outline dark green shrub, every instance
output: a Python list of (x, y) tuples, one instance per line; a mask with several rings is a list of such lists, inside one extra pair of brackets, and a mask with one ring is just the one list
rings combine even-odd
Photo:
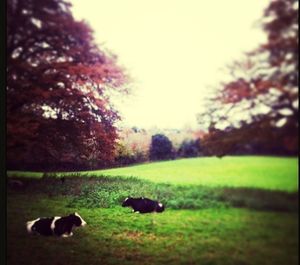
[(178, 150), (177, 155), (180, 157), (195, 157), (200, 155), (200, 149), (201, 151), (200, 143), (200, 139), (196, 139), (198, 140), (187, 140), (183, 141)]
[(149, 155), (151, 160), (165, 160), (174, 158), (174, 155), (172, 143), (167, 136), (166, 136), (162, 134), (155, 134), (157, 135), (153, 135), (152, 138), (150, 148), (150, 153)]

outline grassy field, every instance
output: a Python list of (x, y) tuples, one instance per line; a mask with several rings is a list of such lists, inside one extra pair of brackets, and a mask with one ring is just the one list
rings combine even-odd
[(134, 176), (156, 182), (168, 182), (174, 184), (197, 184), (209, 186), (253, 187), (254, 188), (260, 188), (286, 190), (290, 191), (297, 190), (298, 182), (297, 159), (293, 158), (257, 157), (225, 157), (221, 159), (213, 157), (204, 158), (184, 159), (180, 160), (154, 163), (124, 168), (106, 170), (95, 172), (91, 172), (90, 174), (96, 173), (111, 176)]
[(8, 199), (8, 264), (22, 265), (35, 264), (51, 265), (68, 264), (76, 265), (111, 264), (211, 264), (229, 265), (254, 264), (290, 265), (298, 264), (298, 238), (298, 215), (285, 213), (279, 214), (275, 213), (251, 211), (246, 209), (227, 209), (213, 208), (195, 211), (191, 210), (168, 210), (162, 214), (150, 214), (140, 215), (131, 213), (126, 209), (120, 207), (108, 208), (80, 209), (80, 213), (88, 223), (86, 227), (75, 230), (73, 238), (47, 238), (36, 236), (30, 236), (26, 234), (24, 222), (38, 216), (44, 216), (60, 214), (66, 214), (79, 209), (67, 207), (68, 200), (64, 197), (48, 198), (41, 196), (26, 196), (18, 195)]
[[(7, 256), (9, 265), (36, 264), (50, 265), (77, 264), (101, 265), (110, 264), (155, 264), (252, 265), (298, 265), (298, 222), (297, 159), (261, 157), (230, 157), (223, 159), (205, 158), (155, 163), (109, 170), (111, 177), (103, 177), (103, 171), (89, 172), (90, 177), (86, 177), (87, 172), (66, 178), (64, 183), (50, 175), (36, 175), (32, 177), (28, 172), (18, 172), (20, 177), (13, 177), (14, 172), (10, 172), (10, 180), (21, 180), (24, 185), (20, 186), (8, 182), (7, 207)], [(24, 222), (43, 216), (66, 215), (76, 211), (89, 223), (86, 227), (74, 230), (74, 236), (70, 238), (43, 237), (27, 235)], [(166, 204), (166, 211), (160, 214), (134, 214), (127, 208), (120, 207), (121, 201), (128, 196), (144, 196), (159, 200)], [(183, 182), (179, 181), (180, 172), (187, 172)], [(161, 168), (165, 168), (166, 180), (162, 176)], [(161, 174), (159, 178), (152, 179), (153, 173)], [(213, 176), (219, 176), (217, 182), (213, 182)], [(246, 169), (253, 173), (242, 173)], [(115, 177), (114, 173), (125, 177)], [(223, 169), (213, 168), (222, 165)], [(256, 165), (251, 171), (250, 165)], [(239, 180), (239, 176), (248, 180)], [(129, 174), (131, 167), (133, 174)]]
[[(152, 181), (158, 183), (162, 182), (167, 183), (185, 185), (202, 185), (214, 187), (217, 186), (256, 188), (290, 191), (296, 191), (298, 188), (298, 158), (292, 158), (270, 157), (256, 156), (246, 156), (242, 157), (225, 157), (221, 159), (213, 157), (186, 159), (143, 164), (134, 166), (104, 170), (80, 172), (81, 175), (92, 176), (112, 176), (135, 177)], [(43, 172), (20, 172), (12, 171), (7, 174), (13, 176), (42, 177)]]

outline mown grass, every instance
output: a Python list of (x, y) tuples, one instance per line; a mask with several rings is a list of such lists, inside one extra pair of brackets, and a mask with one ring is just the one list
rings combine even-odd
[[(94, 171), (78, 172), (78, 175), (91, 176), (109, 176), (136, 177), (142, 179), (149, 180), (156, 183), (166, 183), (182, 185), (200, 185), (212, 187), (234, 187), (255, 188), (275, 190), (289, 191), (293, 192), (298, 190), (298, 158), (267, 157), (261, 156), (238, 156), (236, 157), (225, 157), (221, 159), (213, 157), (207, 157), (150, 163), (128, 167)], [(43, 176), (43, 172), (16, 172), (12, 171), (7, 173), (10, 176), (27, 176), (32, 177), (34, 176), (38, 178)]]
[(130, 167), (105, 170), (94, 172), (88, 174), (101, 174), (111, 176), (134, 176), (156, 182), (166, 182), (174, 184), (180, 184), (184, 185), (189, 184), (196, 185), (237, 187), (260, 188), (276, 190), (282, 190), (293, 191), (297, 190), (298, 184), (298, 160), (294, 158), (264, 157), (252, 157), (225, 157), (221, 159), (213, 157), (198, 158), (190, 159), (184, 159), (173, 161), (161, 162), (153, 163)]
[[(7, 260), (9, 265), (40, 265), (57, 265), (70, 264), (74, 265), (135, 264), (165, 264), (242, 265), (294, 265), (298, 264), (298, 215), (294, 213), (259, 212), (246, 209), (226, 208), (212, 208), (200, 210), (177, 210), (167, 209), (163, 214), (132, 214), (129, 209), (118, 206), (107, 208), (86, 208), (70, 207), (70, 196), (56, 196), (50, 197), (42, 194), (13, 192), (8, 194), (7, 223)], [(87, 226), (74, 231), (74, 236), (70, 238), (63, 238), (35, 236), (26, 234), (25, 221), (44, 216), (65, 215), (75, 211), (79, 212), (87, 222)]]

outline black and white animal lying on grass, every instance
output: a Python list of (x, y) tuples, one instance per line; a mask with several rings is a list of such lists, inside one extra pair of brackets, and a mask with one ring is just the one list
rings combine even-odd
[(72, 230), (73, 226), (77, 227), (84, 226), (87, 224), (81, 217), (78, 213), (74, 213), (64, 217), (47, 217), (39, 218), (35, 220), (26, 222), (26, 225), (28, 233), (36, 233), (41, 235), (48, 236), (54, 235), (64, 237), (69, 237), (73, 235)]
[(157, 201), (156, 201), (146, 198), (140, 197), (142, 198), (134, 198), (128, 197), (123, 201), (122, 206), (123, 207), (131, 207), (133, 208), (133, 212), (140, 213), (160, 212), (163, 212), (165, 208), (163, 204)]

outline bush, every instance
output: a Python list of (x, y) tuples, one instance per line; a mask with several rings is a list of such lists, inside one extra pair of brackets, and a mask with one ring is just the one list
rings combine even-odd
[(188, 141), (188, 140), (183, 141), (178, 150), (177, 155), (180, 157), (195, 157), (200, 155), (200, 149), (201, 151), (200, 143), (200, 139), (196, 139), (198, 140), (192, 140)]
[(152, 136), (150, 148), (150, 153), (149, 155), (151, 160), (159, 160), (174, 159), (174, 155), (172, 143), (169, 139), (169, 138), (162, 134), (157, 134)]
[(115, 165), (121, 166), (126, 165), (133, 164), (135, 161), (133, 153), (125, 145), (121, 143), (118, 143), (116, 148), (115, 161)]
[(124, 143), (118, 143), (116, 149), (115, 157), (114, 161), (114, 165), (117, 166), (124, 166), (132, 164), (144, 162), (148, 160), (148, 156), (146, 152), (143, 151), (136, 148), (132, 148)]

